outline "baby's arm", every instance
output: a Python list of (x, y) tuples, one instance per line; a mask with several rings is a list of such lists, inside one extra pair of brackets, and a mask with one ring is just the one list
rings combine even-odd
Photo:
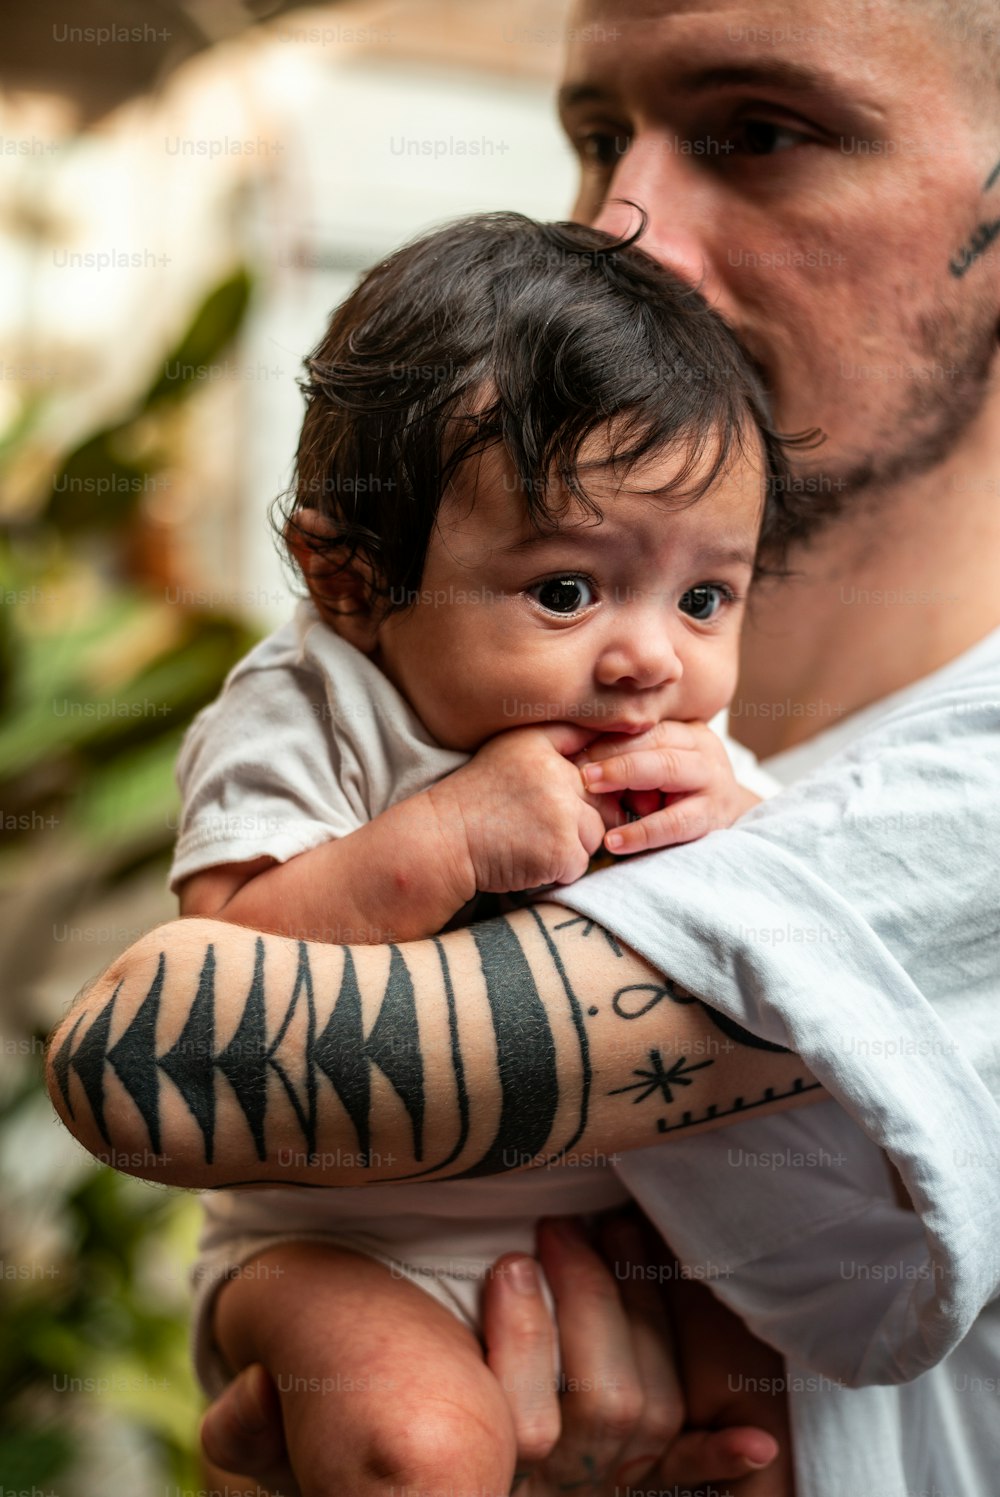
[(635, 818), (629, 825), (613, 827), (604, 843), (615, 854), (631, 854), (691, 841), (728, 826), (761, 801), (761, 797), (738, 783), (721, 739), (704, 723), (664, 721), (626, 746), (620, 738), (600, 740), (577, 757), (587, 789), (596, 794), (623, 795)]
[[(431, 788), (396, 804), (353, 833), (330, 841), (279, 864), (269, 859), (218, 866), (189, 877), (180, 888), (181, 914), (224, 918), (232, 923), (327, 944), (376, 944), (425, 938), (438, 932), (478, 892), (512, 892), (580, 878), (604, 834), (606, 823), (568, 755), (594, 736), (564, 724), (513, 729), (486, 743), (468, 763)], [(615, 816), (615, 804), (605, 797), (606, 816)]]
[(329, 944), (374, 944), (423, 938), (439, 930), (463, 904), (463, 871), (429, 792), (420, 793), (397, 804), (351, 834), (322, 843), (280, 864), (267, 856), (253, 861), (220, 865), (192, 875), (179, 886), (180, 912), (186, 916), (211, 916), (256, 929)]

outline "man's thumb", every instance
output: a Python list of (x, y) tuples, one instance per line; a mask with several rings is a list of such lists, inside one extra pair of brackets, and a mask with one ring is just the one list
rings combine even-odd
[(737, 1480), (772, 1464), (779, 1452), (778, 1442), (765, 1431), (751, 1427), (739, 1426), (716, 1431), (710, 1430), (687, 1431), (678, 1436), (656, 1473), (659, 1482), (669, 1484), (671, 1489), (695, 1488), (710, 1483)]
[(288, 1470), (280, 1403), (274, 1384), (261, 1364), (251, 1364), (240, 1372), (208, 1409), (201, 1425), (201, 1440), (205, 1454), (210, 1461), (225, 1470), (266, 1479), (278, 1475), (284, 1478)]

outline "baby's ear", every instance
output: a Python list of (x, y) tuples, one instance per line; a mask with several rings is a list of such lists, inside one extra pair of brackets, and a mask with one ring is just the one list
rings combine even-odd
[(335, 533), (334, 525), (318, 509), (300, 508), (294, 511), (285, 526), (285, 541), (300, 568), (312, 601), (323, 620), (341, 637), (368, 655), (375, 651), (377, 629), (370, 600), (371, 568), (367, 561), (357, 556), (351, 557), (349, 548), (329, 545)]

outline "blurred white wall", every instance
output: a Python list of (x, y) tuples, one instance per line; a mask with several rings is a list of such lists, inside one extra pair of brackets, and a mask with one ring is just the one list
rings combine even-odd
[(514, 208), (544, 219), (568, 214), (574, 178), (572, 159), (556, 127), (550, 87), (546, 83), (395, 63), (347, 62), (304, 72), (302, 92), (290, 117), (295, 133), (289, 144), (289, 172), (269, 179), (257, 198), (254, 241), (261, 288), (241, 358), (251, 376), (243, 384), (244, 426), (247, 436), (242, 490), (243, 588), (248, 602), (266, 619), (286, 616), (280, 565), (264, 519), (270, 501), (287, 485), (303, 406), (296, 382), (302, 358), (317, 342), (333, 307), (354, 284), (361, 270), (419, 231), (460, 214), (494, 208)]
[(514, 208), (548, 219), (568, 215), (575, 169), (556, 125), (553, 102), (568, 0), (363, 0), (286, 14), (191, 59), (154, 93), (139, 96), (80, 135), (65, 99), (0, 95), (0, 440), (30, 413), (31, 424), (0, 497), (0, 512), (30, 514), (58, 457), (101, 426), (121, 420), (167, 358), (202, 297), (241, 261), (254, 276), (255, 296), (239, 350), (204, 374), (197, 394), (170, 429), (171, 473), (143, 496), (143, 507), (192, 600), (242, 612), (266, 626), (287, 616), (291, 601), (268, 524), (268, 508), (288, 482), (303, 405), (295, 382), (331, 311), (365, 267), (428, 225), (481, 208)]

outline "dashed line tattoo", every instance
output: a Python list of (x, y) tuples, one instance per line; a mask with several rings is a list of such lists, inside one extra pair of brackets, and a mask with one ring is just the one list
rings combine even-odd
[(820, 1082), (808, 1083), (797, 1077), (788, 1091), (777, 1092), (769, 1086), (759, 1098), (748, 1102), (741, 1096), (734, 1099), (732, 1106), (723, 1109), (714, 1104), (709, 1105), (701, 1115), (695, 1115), (689, 1111), (684, 1112), (679, 1122), (669, 1123), (664, 1117), (657, 1120), (657, 1131), (662, 1135), (691, 1128), (726, 1117), (747, 1112), (787, 1098), (797, 1097), (809, 1092), (823, 1090)]

